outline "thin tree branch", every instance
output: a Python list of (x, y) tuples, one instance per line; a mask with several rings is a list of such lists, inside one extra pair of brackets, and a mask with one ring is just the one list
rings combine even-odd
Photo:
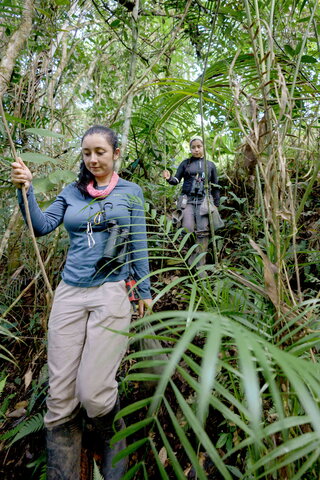
[[(23, 183), (22, 188), (22, 192), (26, 214), (27, 222), (35, 251), (39, 264), (41, 270), (48, 290), (52, 298), (53, 296), (53, 291), (47, 276), (45, 268), (43, 263), (41, 257), (35, 236), (33, 229), (28, 202), (26, 189)], [(0, 111), (7, 134), (14, 158), (18, 162), (18, 157), (10, 132), (6, 119), (1, 97), (0, 98)]]
[(160, 59), (171, 46), (180, 31), (182, 25), (186, 17), (192, 2), (192, 0), (187, 0), (185, 10), (181, 19), (175, 28), (171, 31), (171, 37), (164, 47), (136, 82), (132, 85), (119, 103), (118, 107), (111, 120), (111, 123), (114, 123), (123, 105), (126, 101), (129, 95), (131, 95), (139, 86), (143, 80), (149, 73), (152, 69), (159, 61)]

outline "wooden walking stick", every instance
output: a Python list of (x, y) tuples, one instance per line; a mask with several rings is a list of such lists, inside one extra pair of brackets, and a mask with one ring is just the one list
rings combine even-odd
[[(39, 264), (45, 283), (51, 298), (53, 297), (53, 291), (47, 275), (45, 269), (40, 253), (36, 239), (33, 229), (30, 213), (28, 202), (26, 189), (24, 184), (22, 184), (22, 194), (25, 208), (27, 223), (30, 233), (34, 247), (35, 251)], [(7, 123), (3, 106), (1, 98), (0, 101), (0, 111), (7, 134), (14, 159), (18, 162), (18, 156), (11, 136), (9, 128)]]

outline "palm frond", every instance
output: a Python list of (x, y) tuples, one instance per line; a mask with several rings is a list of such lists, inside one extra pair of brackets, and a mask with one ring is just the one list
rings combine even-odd
[[(318, 395), (320, 388), (320, 367), (278, 347), (234, 319), (216, 312), (193, 312), (192, 321), (188, 323), (188, 311), (153, 313), (148, 319), (158, 337), (170, 338), (172, 326), (175, 325), (170, 354), (157, 385), (146, 419), (150, 421), (149, 427), (157, 436), (150, 447), (155, 456), (163, 446), (170, 458), (174, 449), (169, 437), (165, 439), (160, 417), (165, 411), (171, 422), (171, 427), (184, 449), (185, 454), (196, 470), (199, 478), (205, 478), (195, 445), (200, 445), (207, 453), (215, 466), (224, 478), (233, 478), (230, 458), (241, 450), (243, 458), (247, 458), (246, 472), (264, 478), (270, 474), (275, 475), (284, 467), (290, 467), (294, 475), (303, 472), (320, 447), (320, 409)], [(222, 458), (215, 447), (216, 438), (210, 428), (212, 417), (218, 414), (237, 427), (240, 441)], [(176, 384), (177, 373), (187, 383), (194, 394), (194, 401), (191, 405), (183, 396)], [(148, 425), (148, 421), (135, 424), (132, 431), (129, 426), (122, 436), (127, 436)], [(145, 381), (150, 376), (130, 373), (125, 381)], [(180, 426), (179, 411), (184, 415), (188, 426), (188, 437)], [(171, 466), (179, 477), (184, 468), (176, 459)], [(197, 347), (195, 343), (199, 334), (204, 342), (204, 348)], [(268, 413), (272, 407), (276, 421), (270, 423)], [(171, 390), (176, 398), (174, 404), (166, 398)], [(158, 458), (159, 475), (162, 475), (163, 466)], [(282, 378), (286, 379), (286, 391), (284, 395)], [(153, 364), (149, 355), (148, 368)], [(287, 395), (293, 402), (287, 402)], [(191, 444), (187, 437), (194, 439)]]

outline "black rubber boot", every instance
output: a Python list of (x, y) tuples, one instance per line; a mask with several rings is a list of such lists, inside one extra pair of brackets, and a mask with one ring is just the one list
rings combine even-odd
[(80, 458), (81, 454), (82, 424), (80, 414), (76, 418), (65, 423), (47, 430), (46, 434), (47, 452), (47, 480), (80, 480)]
[(115, 456), (126, 447), (126, 441), (124, 438), (111, 447), (110, 444), (110, 440), (115, 433), (115, 431), (119, 431), (125, 428), (125, 424), (123, 418), (114, 422), (114, 418), (116, 414), (120, 409), (120, 404), (118, 398), (111, 412), (101, 417), (97, 417), (90, 419), (93, 425), (95, 430), (99, 436), (102, 443), (103, 443), (102, 464), (102, 473), (105, 480), (120, 480), (125, 473), (127, 468), (127, 458), (123, 458), (114, 465), (112, 464)]

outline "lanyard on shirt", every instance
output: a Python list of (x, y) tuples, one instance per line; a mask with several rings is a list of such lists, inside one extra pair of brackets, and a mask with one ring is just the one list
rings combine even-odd
[[(111, 202), (107, 202), (102, 203), (102, 201), (98, 201), (100, 208), (100, 210), (95, 214), (94, 219), (94, 224), (97, 225), (98, 225), (103, 221), (106, 222), (107, 220), (105, 209), (106, 205), (111, 205), (111, 209), (113, 205)], [(101, 219), (102, 216), (102, 220)]]
[(195, 177), (197, 180), (200, 176), (201, 173), (201, 178), (203, 181), (205, 177), (205, 173), (206, 172), (202, 171), (202, 159), (199, 159), (199, 165), (198, 172), (197, 172)]
[[(108, 205), (112, 207), (109, 209), (112, 209), (113, 205), (111, 202), (105, 201), (103, 204), (101, 200), (99, 201), (98, 199), (99, 207), (100, 205), (100, 209), (94, 216), (93, 221), (94, 225), (99, 225), (103, 222), (107, 222), (107, 218), (105, 209), (106, 205)], [(95, 244), (95, 241), (93, 235), (92, 225), (91, 221), (87, 221), (87, 228), (86, 230), (88, 245), (89, 248), (93, 248)]]

